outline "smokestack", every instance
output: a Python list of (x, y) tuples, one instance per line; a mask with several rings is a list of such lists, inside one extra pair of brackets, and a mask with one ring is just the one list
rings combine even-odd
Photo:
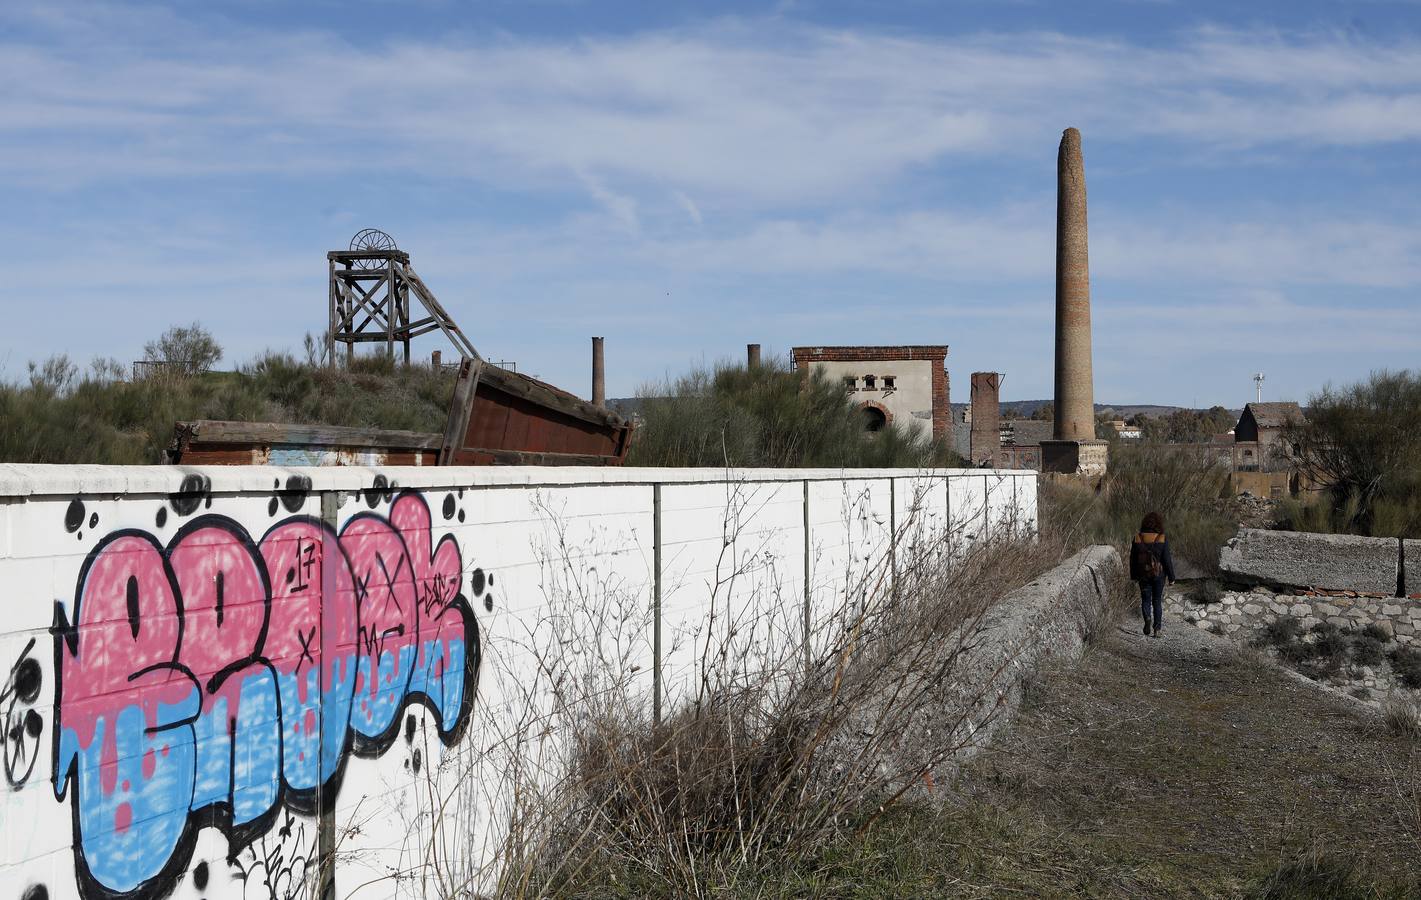
[(604, 358), (604, 338), (595, 335), (592, 339), (592, 404), (600, 408), (605, 408), (605, 381)]
[(1067, 128), (1063, 134), (1058, 151), (1058, 205), (1057, 222), (1054, 438), (1059, 441), (1095, 441), (1087, 230), (1087, 203), (1080, 134), (1076, 128)]
[(998, 373), (986, 372), (977, 372), (971, 374), (971, 415), (969, 445), (970, 462), (975, 465), (995, 465), (1000, 447), (1000, 409), (999, 390), (1002, 376)]
[(442, 354), (440, 350), (434, 350), (431, 354), (431, 368), (437, 371), (441, 368), (442, 362)]
[(755, 369), (759, 367), (761, 358), (760, 349), (760, 344), (756, 343), (751, 343), (747, 345), (747, 367), (750, 369)]

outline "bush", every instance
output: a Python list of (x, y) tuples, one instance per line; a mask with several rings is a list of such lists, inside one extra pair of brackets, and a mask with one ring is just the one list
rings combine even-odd
[(1284, 443), (1302, 472), (1325, 489), (1325, 496), (1311, 507), (1292, 502), (1284, 510), (1290, 526), (1302, 530), (1324, 530), (1378, 536), (1421, 537), (1421, 432), (1398, 424), (1421, 421), (1421, 372), (1374, 373), (1367, 381), (1339, 389), (1328, 388), (1311, 398), (1306, 422), (1291, 423), (1284, 431)]
[(1297, 618), (1287, 615), (1279, 617), (1259, 631), (1255, 639), (1255, 644), (1260, 647), (1267, 646), (1281, 647), (1296, 641), (1302, 634), (1302, 624)]
[(1146, 511), (1161, 512), (1177, 564), (1184, 559), (1210, 572), (1216, 572), (1219, 549), (1237, 531), (1232, 499), (1227, 499), (1229, 472), (1209, 459), (1163, 445), (1120, 445), (1113, 446), (1109, 470), (1095, 489), (1079, 481), (1046, 481), (1041, 484), (1041, 513), (1044, 527), (1072, 537), (1079, 544), (1110, 543), (1126, 551)]
[(1360, 634), (1362, 636), (1371, 638), (1381, 644), (1386, 644), (1392, 640), (1392, 636), (1386, 629), (1375, 623), (1370, 623), (1361, 629)]
[(1373, 636), (1364, 634), (1353, 635), (1351, 642), (1351, 660), (1358, 665), (1374, 666), (1381, 662), (1384, 657), (1383, 644)]
[(1200, 582), (1190, 594), (1190, 600), (1199, 605), (1206, 605), (1218, 603), (1222, 600), (1223, 592), (1221, 585), (1217, 580), (1211, 578)]
[(1421, 650), (1407, 647), (1403, 648), (1399, 647), (1393, 650), (1389, 656), (1394, 672), (1405, 687), (1412, 689), (1421, 689)]
[(629, 454), (628, 465), (644, 466), (771, 467), (923, 467), (964, 464), (945, 443), (932, 440), (921, 427), (904, 428), (898, 422), (872, 433), (866, 429), (862, 412), (846, 401), (843, 387), (821, 377), (809, 378), (769, 359), (754, 369), (724, 364), (712, 370), (699, 369), (667, 383), (648, 385), (639, 392), (637, 413), (642, 419)]
[(0, 384), (0, 462), (146, 464), (161, 462), (177, 421), (202, 418), (340, 425), (443, 432), (454, 375), (424, 366), (401, 367), (384, 357), (358, 357), (349, 371), (300, 363), (285, 354), (266, 354), (235, 372), (210, 372), (182, 378), (160, 377), (121, 381), (122, 367), (111, 360), (96, 360), (90, 372), (81, 377), (64, 356), (31, 367), (29, 384)]
[(1382, 705), (1383, 719), (1388, 729), (1396, 734), (1413, 739), (1421, 739), (1421, 710), (1416, 703), (1398, 698), (1388, 698)]
[(200, 323), (195, 322), (188, 326), (172, 326), (157, 339), (146, 344), (144, 359), (156, 369), (156, 373), (189, 377), (210, 371), (211, 366), (222, 358), (223, 352), (216, 340)]

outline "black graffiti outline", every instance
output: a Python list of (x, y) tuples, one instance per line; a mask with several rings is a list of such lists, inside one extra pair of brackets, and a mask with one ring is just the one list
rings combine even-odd
[[(43, 721), (36, 708), (43, 678), (37, 661), (29, 655), (36, 643), (36, 638), (31, 638), (10, 670), (0, 692), (0, 746), (3, 750), (3, 768), (6, 779), (12, 789), (18, 790), (27, 783), (37, 763), (40, 738), (43, 731)], [(32, 692), (28, 683), (32, 676), (35, 682)]]

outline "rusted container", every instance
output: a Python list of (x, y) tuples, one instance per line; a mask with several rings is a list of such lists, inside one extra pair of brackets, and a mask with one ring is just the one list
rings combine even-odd
[(441, 465), (621, 465), (629, 449), (633, 427), (630, 420), (541, 381), (476, 360), (465, 359), (460, 366), (448, 425), (441, 450)]

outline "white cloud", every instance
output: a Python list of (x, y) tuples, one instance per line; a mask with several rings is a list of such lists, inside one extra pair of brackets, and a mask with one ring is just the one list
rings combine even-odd
[(1163, 48), (1045, 33), (922, 38), (830, 30), (778, 21), (723, 21), (694, 28), (572, 41), (464, 38), (355, 47), (330, 34), (200, 30), (168, 16), (126, 24), (113, 15), (107, 42), (96, 41), (91, 25), (74, 17), (48, 21), (49, 41), (0, 45), (0, 77), (11, 87), (0, 99), (0, 164), (14, 177), (55, 179), (216, 172), (408, 171), (446, 174), (535, 188), (613, 179), (699, 198), (697, 205), (818, 203), (885, 185), (926, 164), (1040, 148), (1066, 123), (1115, 139), (1159, 137), (1200, 147), (1349, 146), (1421, 139), (1421, 43), (1366, 44), (1334, 35), (1294, 37), (1204, 30)]

